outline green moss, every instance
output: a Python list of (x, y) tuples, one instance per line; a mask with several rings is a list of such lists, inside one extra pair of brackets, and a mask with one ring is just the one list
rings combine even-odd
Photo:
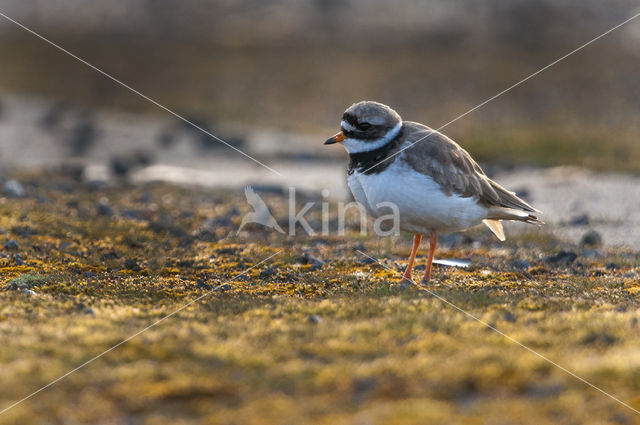
[[(12, 256), (0, 257), (0, 280), (5, 288), (32, 288), (36, 295), (17, 290), (0, 291), (0, 410), (199, 297), (204, 297), (1, 416), (0, 424), (59, 422), (96, 423), (144, 423), (349, 424), (359, 420), (382, 424), (519, 422), (530, 423), (608, 423), (613, 414), (623, 422), (635, 420), (632, 412), (420, 288), (398, 285), (410, 240), (338, 237), (309, 240), (300, 237), (283, 239), (259, 229), (245, 238), (224, 239), (232, 228), (201, 229), (204, 218), (219, 218), (242, 206), (242, 198), (227, 192), (209, 192), (158, 185), (89, 191), (78, 184), (72, 192), (53, 195), (45, 206), (29, 198), (0, 202), (0, 225), (17, 241), (24, 264), (18, 265)], [(540, 260), (550, 245), (559, 250), (564, 245), (548, 234), (513, 237), (502, 248), (460, 246), (437, 254), (485, 259), (469, 270), (436, 267), (428, 290), (638, 408), (640, 366), (636, 360), (640, 286), (633, 253), (620, 250), (606, 252), (606, 258), (588, 265), (555, 269)], [(146, 219), (137, 221), (98, 216), (95, 200), (107, 196), (114, 210), (135, 209)], [(525, 254), (533, 266), (527, 273), (512, 273), (507, 264)], [(307, 251), (327, 263), (318, 268), (301, 265), (300, 256)], [(392, 270), (362, 261), (362, 246)], [(47, 185), (60, 183), (54, 175), (38, 181), (42, 191), (53, 192)], [(135, 259), (140, 270), (125, 269), (125, 259)], [(248, 268), (279, 250), (284, 250), (270, 261)], [(613, 258), (621, 267), (615, 271), (603, 267)], [(604, 270), (605, 276), (593, 276), (593, 269)]]

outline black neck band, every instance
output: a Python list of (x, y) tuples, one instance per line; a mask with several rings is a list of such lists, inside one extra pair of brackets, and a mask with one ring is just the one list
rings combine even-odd
[(386, 144), (380, 148), (365, 152), (355, 153), (349, 154), (350, 162), (348, 169), (349, 174), (352, 174), (354, 170), (355, 170), (366, 175), (377, 174), (386, 169), (394, 161), (395, 157), (390, 157), (399, 150), (401, 136), (403, 135), (404, 129), (404, 125), (396, 136)]

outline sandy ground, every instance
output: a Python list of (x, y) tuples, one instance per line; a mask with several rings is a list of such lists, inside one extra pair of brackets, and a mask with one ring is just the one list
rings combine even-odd
[[(178, 122), (162, 118), (110, 112), (79, 111), (39, 99), (20, 97), (3, 97), (3, 114), (0, 118), (0, 167), (7, 169), (30, 167), (57, 167), (68, 163), (80, 164), (87, 180), (111, 180), (114, 160), (128, 161), (137, 155), (145, 157), (147, 163), (127, 165), (126, 175), (134, 182), (161, 181), (210, 187), (241, 188), (247, 185), (258, 185), (270, 188), (293, 186), (302, 191), (320, 191), (327, 188), (334, 199), (345, 199), (349, 196), (344, 173), (346, 155), (339, 149), (321, 146), (326, 135), (293, 134), (262, 129), (247, 131), (232, 125), (210, 129), (249, 155), (276, 171), (269, 170), (216, 141), (204, 139)], [(577, 244), (585, 233), (592, 229), (598, 231), (606, 245), (640, 248), (640, 177), (621, 174), (602, 174), (575, 167), (557, 167), (549, 169), (522, 169), (496, 171), (491, 174), (497, 181), (520, 194), (544, 213), (544, 219), (559, 236)], [(516, 231), (523, 226), (508, 226), (508, 232)]]

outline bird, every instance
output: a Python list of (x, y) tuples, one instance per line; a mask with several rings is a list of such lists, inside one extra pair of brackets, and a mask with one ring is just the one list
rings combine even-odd
[(249, 205), (251, 205), (254, 211), (246, 213), (242, 219), (241, 224), (236, 234), (239, 234), (245, 225), (252, 223), (256, 223), (274, 229), (280, 233), (286, 233), (279, 225), (273, 216), (265, 203), (259, 195), (258, 196), (250, 185), (245, 188), (245, 196)]
[(325, 141), (324, 145), (341, 144), (348, 153), (350, 161), (347, 169), (348, 185), (356, 201), (362, 205), (368, 214), (378, 218), (382, 213), (380, 204), (392, 202), (399, 213), (399, 229), (413, 234), (413, 247), (401, 281), (412, 282), (412, 270), (423, 236), (429, 237), (429, 251), (426, 269), (421, 283), (428, 283), (431, 279), (432, 264), (438, 240), (438, 234), (464, 231), (483, 222), (501, 242), (505, 240), (502, 220), (517, 221), (537, 225), (545, 224), (537, 217), (541, 212), (487, 176), (466, 150), (444, 134), (420, 123), (402, 120), (399, 114), (387, 105), (373, 101), (361, 101), (350, 106), (342, 116), (340, 132)]

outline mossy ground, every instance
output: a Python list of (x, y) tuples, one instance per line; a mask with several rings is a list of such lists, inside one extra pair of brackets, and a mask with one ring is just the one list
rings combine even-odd
[[(410, 246), (408, 239), (363, 237), (353, 227), (346, 236), (285, 237), (256, 227), (236, 237), (234, 233), (248, 207), (241, 192), (210, 191), (161, 185), (91, 188), (60, 175), (21, 175), (28, 197), (0, 200), (1, 241), (16, 240), (0, 255), (0, 410), (199, 297), (204, 297), (0, 416), (0, 424), (34, 423), (151, 424), (419, 424), (432, 423), (639, 424), (639, 415), (424, 291), (396, 284)], [(624, 250), (604, 251), (601, 258), (579, 258), (566, 266), (551, 266), (543, 259), (561, 249), (575, 249), (553, 239), (548, 229), (533, 229), (500, 245), (485, 230), (472, 231), (470, 239), (438, 250), (439, 257), (471, 257), (474, 265), (468, 269), (437, 268), (429, 290), (634, 407), (640, 410), (640, 261), (637, 253)], [(277, 195), (264, 196), (278, 217), (287, 202)], [(526, 259), (532, 266), (524, 272), (509, 267), (514, 259)], [(391, 270), (366, 260), (357, 249), (379, 259)], [(324, 265), (307, 260), (309, 255), (322, 259)]]

